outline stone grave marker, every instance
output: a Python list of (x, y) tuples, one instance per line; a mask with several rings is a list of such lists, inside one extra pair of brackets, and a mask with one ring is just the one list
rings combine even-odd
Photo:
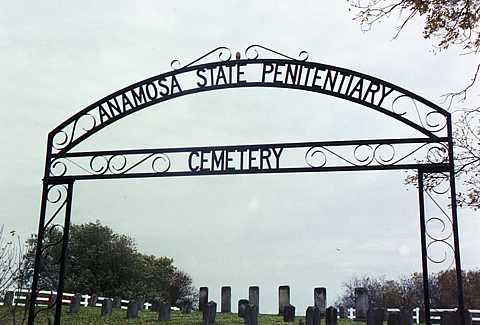
[(257, 325), (258, 323), (258, 312), (259, 314), (258, 306), (253, 304), (247, 304), (245, 310), (244, 324), (247, 325)]
[(283, 312), (283, 318), (284, 322), (294, 322), (295, 320), (295, 306), (288, 304), (290, 305), (285, 306)]
[(208, 301), (208, 287), (201, 287), (199, 290), (199, 311), (203, 311), (204, 307), (207, 305)]
[(70, 306), (69, 307), (69, 311), (71, 314), (75, 314), (79, 312), (81, 308), (82, 295), (77, 293), (72, 297)]
[(159, 315), (159, 320), (162, 321), (169, 321), (171, 317), (171, 305), (168, 303), (160, 302), (159, 305), (159, 311), (158, 309)]
[(325, 320), (326, 325), (337, 325), (337, 318), (338, 320), (337, 313), (337, 309), (333, 307), (329, 307), (327, 308), (326, 309), (326, 322)]
[(230, 313), (231, 311), (231, 287), (229, 286), (223, 286), (221, 289), (221, 312), (224, 313)]
[(160, 308), (160, 306), (161, 302), (159, 298), (155, 298), (152, 302), (152, 304), (150, 308), (151, 311), (154, 312), (159, 312)]
[(367, 313), (369, 309), (368, 292), (366, 288), (355, 288), (355, 312), (356, 320), (360, 320), (365, 321), (367, 320)]
[(184, 314), (189, 314), (191, 313), (193, 308), (193, 304), (191, 300), (184, 300), (182, 301), (181, 301), (179, 305), (180, 305), (181, 311)]
[(97, 303), (98, 299), (98, 295), (94, 293), (93, 293), (88, 300), (88, 306), (93, 307), (95, 307)]
[(111, 316), (112, 314), (113, 303), (112, 299), (108, 298), (104, 298), (106, 299), (103, 299), (101, 309), (101, 316)]
[(245, 318), (247, 306), (249, 305), (249, 301), (246, 299), (240, 299), (238, 302), (238, 317)]
[(14, 292), (12, 291), (8, 291), (5, 293), (4, 300), (4, 306), (12, 306), (13, 304), (14, 296)]
[(115, 308), (121, 308), (122, 304), (121, 297), (117, 296), (113, 298), (113, 300), (112, 307)]
[(324, 317), (326, 312), (326, 288), (322, 287), (319, 287), (314, 289), (314, 306), (320, 309), (321, 316)]
[(135, 299), (138, 305), (138, 310), (140, 311), (144, 309), (145, 299), (145, 297), (143, 296), (139, 296)]
[(320, 325), (321, 316), (319, 308), (314, 306), (309, 306), (306, 311), (306, 325)]
[(401, 308), (400, 311), (400, 324), (403, 325), (413, 325), (413, 314), (412, 309), (408, 308)]
[(279, 315), (283, 315), (284, 308), (289, 305), (290, 305), (290, 287), (288, 286), (280, 286), (279, 289)]
[(203, 321), (202, 325), (213, 325), (215, 324), (216, 314), (217, 304), (213, 301), (209, 301), (204, 307), (202, 321)]
[(249, 289), (249, 303), (254, 305), (258, 307), (259, 310), (259, 287), (257, 286), (250, 286)]
[(129, 301), (127, 309), (127, 318), (130, 319), (134, 319), (138, 318), (138, 313), (139, 311), (138, 306), (138, 302), (134, 301), (136, 300), (132, 300), (130, 301)]
[(387, 322), (388, 325), (400, 325), (400, 313), (398, 312), (389, 312)]

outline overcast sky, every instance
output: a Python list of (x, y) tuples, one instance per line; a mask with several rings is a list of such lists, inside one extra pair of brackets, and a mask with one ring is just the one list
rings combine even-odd
[[(2, 153), (0, 161), (0, 223), (26, 237), (36, 231), (47, 133), (66, 118), (95, 101), (127, 85), (170, 70), (170, 60), (177, 59), (187, 63), (219, 45), (243, 52), (250, 44), (261, 44), (292, 56), (303, 50), (310, 52), (310, 60), (348, 68), (376, 76), (411, 90), (437, 103), (443, 93), (461, 88), (471, 75), (475, 61), (454, 51), (433, 53), (431, 41), (421, 38), (421, 21), (408, 25), (398, 39), (393, 40), (395, 17), (367, 33), (362, 32), (344, 1), (117, 1), (47, 2), (3, 1), (0, 13), (0, 131)], [(313, 287), (327, 286), (328, 303), (333, 305), (343, 283), (354, 275), (368, 274), (395, 277), (421, 270), (417, 191), (404, 185), (405, 172), (381, 172), (223, 176), (114, 181), (76, 182), (72, 222), (81, 223), (98, 220), (119, 232), (132, 236), (142, 252), (173, 257), (177, 265), (192, 275), (196, 286), (210, 286), (210, 297), (219, 302), (221, 285), (231, 285), (234, 302), (248, 296), (248, 285), (260, 285), (261, 312), (276, 312), (278, 285), (291, 285), (292, 303), (302, 310), (312, 303)], [(405, 136), (413, 135), (412, 130), (376, 112), (342, 100), (316, 94), (280, 89), (232, 89), (187, 96), (152, 107), (115, 123), (84, 142), (78, 149), (100, 149), (235, 144)], [(480, 267), (479, 244), (480, 216), (472, 211), (459, 210), (463, 268), (471, 269)]]

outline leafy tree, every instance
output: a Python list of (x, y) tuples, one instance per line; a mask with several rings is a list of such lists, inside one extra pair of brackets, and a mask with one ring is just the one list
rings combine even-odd
[(197, 292), (193, 286), (193, 281), (189, 274), (181, 270), (176, 269), (170, 278), (169, 285), (167, 293), (167, 301), (171, 304), (177, 306), (181, 305), (182, 302), (189, 302), (193, 305), (197, 300)]
[[(427, 0), (349, 0), (351, 6), (356, 12), (356, 18), (365, 30), (370, 30), (376, 23), (397, 15), (402, 19), (393, 38), (396, 38), (410, 21), (420, 17), (424, 19), (423, 37), (427, 39), (434, 39), (435, 47), (438, 51), (453, 48), (460, 49), (461, 53), (477, 57), (480, 52), (480, 0), (435, 1)], [(460, 108), (456, 107), (454, 136), (455, 142), (456, 175), (462, 180), (463, 190), (459, 191), (457, 199), (459, 205), (476, 209), (480, 208), (480, 107)], [(472, 78), (466, 84), (464, 88), (443, 95), (448, 108), (452, 109), (454, 105), (464, 102), (469, 94), (479, 95), (480, 63), (472, 69)], [(407, 182), (416, 183), (416, 177), (408, 177)]]
[[(166, 257), (157, 257), (150, 255), (145, 255), (138, 252), (133, 239), (125, 235), (114, 233), (112, 229), (97, 221), (93, 223), (71, 226), (64, 288), (65, 292), (95, 293), (109, 297), (120, 296), (124, 298), (133, 298), (137, 296), (144, 296), (148, 299), (156, 298), (169, 299), (173, 287), (180, 285), (179, 291), (181, 296), (186, 296), (194, 291), (191, 280), (188, 274), (184, 273), (186, 278), (191, 281), (175, 282), (177, 270), (173, 264), (173, 259)], [(46, 233), (44, 246), (48, 246), (46, 257), (47, 263), (41, 268), (40, 287), (48, 289), (55, 288), (58, 281), (58, 266), (54, 262), (59, 261), (61, 245), (52, 245), (60, 242), (62, 236), (59, 229), (54, 228)], [(35, 253), (36, 237), (32, 236), (28, 241), (28, 248), (25, 260), (25, 269), (30, 270), (29, 275), (32, 274)]]
[(136, 288), (137, 292), (146, 297), (151, 297), (160, 298), (164, 300), (168, 300), (168, 296), (170, 285), (170, 283), (174, 277), (176, 269), (173, 265), (173, 259), (165, 257), (156, 257), (152, 255), (141, 255), (139, 256), (141, 263), (141, 278), (138, 283)]

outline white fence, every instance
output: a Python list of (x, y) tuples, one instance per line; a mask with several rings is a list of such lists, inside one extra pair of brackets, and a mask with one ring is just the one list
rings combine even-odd
[[(25, 302), (27, 299), (27, 295), (30, 291), (27, 289), (21, 289), (13, 292), (13, 304), (20, 306), (25, 306)], [(56, 295), (56, 291), (40, 291), (36, 301), (37, 305), (42, 306), (47, 306), (52, 296)], [(63, 293), (62, 302), (64, 304), (70, 304), (72, 298), (76, 295), (71, 293)], [(85, 307), (88, 305), (88, 301), (92, 296), (85, 294), (80, 296), (82, 296), (82, 300), (80, 304)], [(97, 299), (96, 307), (101, 307), (103, 299), (107, 299), (110, 297), (102, 297), (98, 296)], [(121, 299), (122, 304), (121, 309), (127, 309), (127, 306), (130, 300)], [(147, 310), (153, 305), (147, 302), (143, 304), (145, 309)], [(3, 305), (3, 302), (0, 302), (0, 305)]]
[[(13, 305), (24, 306), (27, 298), (27, 294), (30, 292), (28, 289), (13, 291)], [(54, 295), (56, 295), (56, 291), (40, 291), (36, 303), (40, 306), (46, 306)], [(456, 309), (431, 309), (432, 316), (432, 320), (436, 321), (440, 320), (440, 313), (446, 311), (453, 311)], [(469, 310), (472, 315), (472, 321), (480, 324), (480, 310), (473, 310)], [(416, 324), (420, 324), (420, 308), (414, 308), (412, 317)], [(62, 304), (70, 304), (74, 294), (70, 293), (63, 293)], [(85, 294), (80, 296), (83, 298), (80, 304), (85, 307), (88, 306), (88, 301), (92, 296)], [(349, 308), (347, 318), (351, 320), (355, 319), (355, 308)], [(101, 307), (103, 299), (108, 299), (109, 297), (99, 297), (97, 299), (96, 307)], [(125, 300), (121, 300), (122, 305), (121, 308), (126, 309), (130, 300)], [(144, 309), (149, 310), (153, 304), (146, 302), (143, 306)], [(400, 308), (388, 308), (387, 311), (391, 312), (400, 311)], [(180, 310), (177, 308), (172, 306), (172, 310)], [(4, 303), (0, 302), (0, 307)]]
[[(431, 317), (432, 321), (440, 321), (440, 314), (445, 311), (454, 311), (457, 309), (431, 309)], [(472, 321), (480, 324), (480, 310), (478, 310), (470, 309), (469, 311), (472, 315)], [(413, 320), (414, 320), (416, 324), (420, 324), (420, 308), (418, 307), (413, 309)], [(355, 309), (353, 308), (349, 308), (347, 317), (348, 319), (353, 320), (355, 319)], [(401, 310), (398, 308), (388, 308), (387, 311), (391, 312), (395, 312), (395, 311), (399, 312)]]

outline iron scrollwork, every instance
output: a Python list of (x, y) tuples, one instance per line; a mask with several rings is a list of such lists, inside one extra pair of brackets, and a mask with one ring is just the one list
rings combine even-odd
[(50, 172), (51, 177), (61, 177), (72, 173), (71, 169), (75, 167), (89, 175), (123, 175), (138, 172), (157, 174), (162, 174), (167, 172), (171, 166), (171, 161), (168, 155), (163, 153), (148, 153), (150, 154), (138, 155), (115, 154), (109, 155), (99, 154), (95, 154), (88, 158), (88, 163), (83, 163), (70, 158), (57, 158), (52, 161)]
[(451, 192), (449, 175), (445, 173), (428, 173), (422, 175), (425, 183), (424, 189), (425, 197), (426, 217), (425, 221), (426, 251), (428, 260), (439, 267), (443, 265), (443, 269), (450, 269), (454, 264), (454, 254), (455, 252), (453, 240), (454, 233), (453, 228), (453, 220), (451, 214), (450, 198)]
[(422, 160), (427, 160), (433, 164), (445, 163), (448, 159), (445, 148), (445, 144), (441, 143), (420, 143), (413, 146), (410, 144), (405, 148), (405, 144), (380, 143), (378, 144), (359, 144), (346, 147), (330, 146), (314, 146), (308, 149), (305, 154), (305, 163), (312, 168), (317, 168), (342, 165), (359, 167), (366, 166), (392, 166), (404, 163), (418, 162)]
[[(85, 108), (60, 125), (50, 134), (52, 154), (64, 154), (86, 138), (115, 121), (131, 113), (166, 100), (189, 94), (217, 89), (245, 87), (272, 87), (293, 88), (322, 93), (341, 98), (366, 106), (388, 115), (412, 127), (432, 139), (437, 139), (446, 135), (446, 129), (448, 112), (434, 104), (404, 89), (379, 79), (350, 70), (309, 61), (308, 51), (300, 51), (297, 58), (255, 43), (245, 49), (243, 58), (239, 51), (233, 54), (232, 50), (224, 46), (217, 47), (185, 65), (177, 59), (171, 62), (172, 70), (136, 83), (126, 87)], [(236, 78), (224, 75), (235, 66)], [(205, 71), (215, 72), (215, 81), (212, 73), (208, 86)], [(251, 72), (240, 71), (240, 67), (251, 66)], [(277, 75), (282, 75), (283, 79), (277, 81)], [(214, 62), (208, 61), (209, 57), (215, 58)], [(239, 73), (242, 77), (241, 83)]]
[(57, 220), (63, 218), (66, 213), (68, 198), (68, 193), (70, 184), (53, 184), (48, 186), (47, 190), (46, 199), (47, 204), (45, 221), (42, 232), (42, 243), (40, 252), (39, 269), (39, 280), (37, 288), (37, 293), (40, 291), (49, 291), (51, 292), (49, 301), (44, 305), (36, 309), (34, 315), (35, 318), (42, 314), (46, 314), (47, 319), (50, 315), (49, 313), (56, 309), (57, 305), (61, 303), (62, 297), (54, 294), (54, 288), (57, 288), (59, 280), (59, 271), (61, 267), (63, 257), (61, 250), (65, 234), (65, 227), (64, 222)]

